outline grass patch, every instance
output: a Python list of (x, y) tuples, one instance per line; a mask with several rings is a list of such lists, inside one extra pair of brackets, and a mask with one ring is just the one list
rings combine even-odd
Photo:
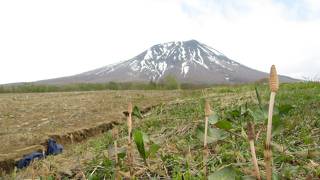
[[(202, 129), (204, 114), (204, 100), (208, 99), (212, 106), (212, 110), (216, 113), (217, 119), (211, 121), (209, 135), (212, 141), (208, 144), (209, 156), (207, 165), (209, 177), (253, 178), (253, 169), (246, 132), (246, 123), (249, 119), (255, 123), (255, 131), (259, 133), (255, 143), (258, 163), (264, 178), (263, 154), (265, 138), (266, 122), (265, 109), (268, 105), (269, 93), (268, 86), (261, 84), (250, 85), (213, 87), (200, 90), (186, 90), (180, 91), (184, 98), (179, 98), (166, 105), (160, 105), (153, 109), (149, 115), (141, 119), (133, 118), (134, 129), (146, 134), (148, 138), (143, 137), (145, 152), (150, 151), (151, 142), (161, 146), (148, 160), (144, 159), (142, 148), (142, 139), (139, 135), (140, 153), (135, 146), (134, 151), (135, 162), (134, 167), (135, 171), (145, 170), (136, 177), (140, 179), (160, 178), (185, 179), (203, 179), (203, 142), (198, 134)], [(273, 141), (277, 146), (273, 145), (273, 166), (275, 174), (279, 179), (304, 179), (309, 175), (315, 178), (320, 178), (320, 153), (320, 83), (296, 83), (294, 84), (282, 84), (276, 97), (275, 114), (273, 128)], [(112, 140), (109, 133), (104, 136), (91, 140), (86, 149), (94, 152), (94, 158), (85, 167), (85, 173), (90, 179), (113, 178), (114, 168), (114, 160), (112, 155), (105, 156), (105, 150), (111, 148)], [(119, 126), (119, 147), (125, 151), (127, 143), (127, 126)], [(124, 153), (120, 162), (120, 171), (128, 171), (125, 160)], [(256, 98), (255, 86), (259, 93), (260, 101)], [(94, 173), (90, 175), (96, 167), (101, 167)], [(148, 165), (145, 165), (146, 160)]]

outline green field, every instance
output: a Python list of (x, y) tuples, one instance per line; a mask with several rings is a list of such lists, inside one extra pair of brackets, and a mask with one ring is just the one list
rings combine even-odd
[[(134, 163), (133, 168), (137, 179), (204, 179), (203, 170), (203, 140), (204, 118), (204, 101), (208, 100), (214, 113), (209, 118), (209, 159), (207, 163), (209, 179), (254, 179), (248, 140), (247, 139), (247, 121), (254, 122), (256, 135), (256, 153), (261, 174), (263, 178), (265, 174), (263, 155), (266, 132), (266, 124), (268, 101), (270, 93), (267, 84), (250, 84), (252, 85), (220, 86), (196, 90), (167, 90), (165, 94), (175, 93), (164, 102), (155, 103), (163, 97), (158, 96), (152, 100), (155, 106), (141, 118), (133, 116), (133, 129), (136, 142), (133, 146), (134, 152)], [(273, 165), (274, 179), (306, 179), (307, 177), (320, 178), (320, 83), (297, 83), (295, 84), (282, 84), (276, 98), (276, 108), (273, 119)], [(115, 175), (115, 164), (112, 132), (107, 132), (82, 142), (66, 146), (65, 153), (34, 162), (29, 168), (8, 174), (3, 177), (17, 179), (36, 177), (62, 178), (66, 179), (84, 177), (90, 179), (113, 179)], [(120, 131), (118, 140), (119, 150), (119, 170), (124, 173), (129, 171), (126, 154), (127, 140), (127, 129), (125, 117), (116, 128)], [(151, 91), (140, 91), (139, 103), (132, 99), (132, 103), (142, 109), (143, 105), (145, 97), (150, 98)], [(118, 112), (127, 110), (123, 104), (119, 107)], [(121, 95), (122, 91), (117, 91), (119, 98), (126, 98)], [(143, 138), (143, 147), (141, 140), (141, 134)], [(105, 91), (96, 91), (100, 93)]]

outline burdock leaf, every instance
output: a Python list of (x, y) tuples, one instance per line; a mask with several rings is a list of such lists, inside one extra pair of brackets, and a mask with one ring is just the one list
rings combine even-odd
[(255, 109), (257, 110), (252, 111), (252, 115), (255, 122), (265, 122), (263, 121), (267, 120), (268, 116), (268, 112), (265, 110)]
[(140, 131), (135, 131), (134, 134), (134, 140), (137, 147), (138, 151), (140, 155), (144, 160), (145, 161), (146, 161), (146, 157), (147, 158), (144, 144), (143, 137), (143, 133)]
[(216, 127), (220, 129), (229, 130), (232, 128), (232, 125), (229, 121), (225, 120), (221, 120), (216, 123), (215, 124)]
[[(222, 130), (215, 128), (208, 128), (207, 141), (208, 144), (215, 142), (218, 142), (216, 141), (221, 140), (225, 138), (226, 137), (226, 133)], [(203, 142), (204, 140), (204, 126), (202, 125), (198, 127), (196, 133), (196, 137)]]
[(209, 124), (214, 124), (218, 121), (218, 117), (216, 113), (213, 113), (212, 115), (208, 117), (208, 120)]
[(279, 180), (280, 179), (279, 175), (275, 172), (273, 172), (272, 175), (272, 179), (275, 180)]
[(227, 119), (230, 120), (234, 121), (238, 119), (241, 115), (241, 108), (239, 105), (239, 108), (228, 111), (227, 110), (226, 116), (227, 114)]

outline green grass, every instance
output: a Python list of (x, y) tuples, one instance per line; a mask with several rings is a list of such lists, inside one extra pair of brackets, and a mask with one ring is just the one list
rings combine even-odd
[[(230, 123), (231, 127), (228, 131), (218, 130), (224, 133), (223, 137), (216, 137), (216, 134), (211, 135), (216, 139), (209, 144), (210, 154), (208, 165), (211, 176), (221, 175), (224, 171), (233, 172), (236, 178), (250, 178), (250, 171), (252, 167), (248, 144), (245, 133), (246, 121), (253, 120), (256, 124), (256, 131), (261, 131), (260, 137), (256, 143), (258, 161), (263, 164), (263, 146), (265, 139), (265, 127), (266, 119), (261, 114), (257, 99), (254, 92), (254, 85), (244, 85), (246, 86), (224, 87), (217, 87), (184, 93), (189, 94), (186, 101), (168, 106), (159, 106), (153, 110), (151, 115), (141, 120), (136, 119), (134, 128), (142, 131), (149, 135), (152, 140), (161, 146), (154, 163), (162, 163), (166, 168), (159, 168), (156, 170), (149, 170), (147, 174), (141, 175), (140, 178), (147, 178), (149, 173), (155, 178), (165, 177), (165, 169), (173, 179), (199, 179), (203, 178), (202, 169), (202, 143), (201, 139), (197, 138), (197, 132), (203, 123), (204, 115), (203, 108), (205, 96), (211, 102), (212, 108), (217, 114), (221, 122), (226, 121)], [(281, 179), (303, 179), (310, 175), (320, 178), (320, 157), (311, 157), (300, 155), (296, 152), (320, 151), (319, 147), (320, 143), (320, 84), (316, 83), (298, 83), (296, 84), (285, 84), (281, 85), (280, 90), (276, 97), (276, 115), (278, 119), (273, 126), (274, 130), (273, 142), (285, 147), (288, 153), (279, 152), (273, 148), (273, 164), (275, 176)], [(264, 85), (258, 85), (258, 90), (260, 94), (262, 106), (264, 109), (268, 103), (269, 93), (268, 86)], [(236, 94), (236, 101), (231, 101), (227, 97)], [(192, 156), (188, 156), (188, 148), (190, 147)], [(264, 168), (260, 163), (260, 170), (264, 173)], [(249, 97), (244, 94), (251, 93)]]
[[(135, 169), (147, 168), (145, 172), (139, 175), (138, 179), (160, 178), (185, 179), (203, 179), (202, 168), (203, 170), (202, 157), (203, 143), (201, 137), (204, 121), (204, 99), (209, 100), (213, 110), (216, 114), (217, 120), (213, 117), (209, 135), (210, 143), (208, 144), (210, 153), (208, 164), (208, 170), (211, 178), (224, 177), (228, 179), (254, 179), (251, 175), (252, 167), (248, 141), (246, 139), (246, 121), (254, 121), (256, 132), (260, 131), (260, 135), (256, 142), (256, 151), (260, 169), (264, 178), (263, 154), (266, 130), (266, 113), (270, 94), (268, 85), (258, 84), (249, 84), (251, 85), (221, 86), (197, 90), (182, 90), (183, 98), (165, 105), (160, 105), (153, 109), (150, 115), (142, 119), (134, 118), (134, 129), (143, 132), (147, 135), (144, 145), (149, 150), (152, 144), (159, 144), (160, 148), (155, 155), (147, 160), (149, 168), (145, 165), (135, 146)], [(285, 153), (273, 147), (273, 165), (275, 176), (281, 179), (304, 179), (309, 175), (315, 178), (320, 178), (320, 156), (311, 156), (315, 152), (320, 152), (320, 83), (297, 83), (293, 84), (282, 84), (276, 98), (276, 104), (273, 128), (273, 142), (285, 148)], [(103, 137), (92, 139), (86, 146), (86, 150), (91, 149), (94, 153), (95, 158), (86, 165), (85, 173), (89, 179), (114, 178), (115, 161), (111, 156), (105, 156), (105, 150), (112, 147), (112, 139), (109, 132)], [(125, 172), (129, 170), (125, 161), (125, 152), (127, 131), (125, 124), (119, 126), (120, 134), (119, 144), (123, 150), (120, 159), (120, 169)], [(255, 92), (255, 87), (257, 87), (261, 100), (261, 108)], [(89, 176), (97, 166), (100, 167), (93, 175)]]

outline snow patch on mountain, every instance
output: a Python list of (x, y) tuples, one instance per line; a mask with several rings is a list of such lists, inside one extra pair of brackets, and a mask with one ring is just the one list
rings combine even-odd
[[(116, 64), (106, 66), (96, 70), (84, 73), (89, 76), (92, 75), (101, 76), (101, 77), (110, 75), (118, 70), (128, 68), (123, 74), (137, 77), (137, 76), (141, 77), (141, 74), (151, 80), (157, 81), (164, 77), (169, 70), (169, 68), (171, 73), (174, 71), (180, 71), (180, 73), (183, 78), (187, 76), (190, 72), (205, 71), (210, 75), (210, 71), (224, 72), (228, 71), (234, 73), (240, 64), (227, 58), (227, 57), (220, 52), (206, 45), (194, 40), (188, 41), (177, 41), (154, 45), (139, 55), (129, 60)], [(229, 81), (231, 80), (227, 75), (224, 80)]]
[(183, 74), (184, 78), (185, 77), (189, 70), (189, 65), (187, 65), (187, 62), (184, 62), (182, 63), (181, 74)]
[[(151, 47), (141, 54), (132, 59), (128, 61), (128, 66), (129, 64), (131, 72), (141, 73), (145, 73), (149, 76), (154, 80), (157, 80), (163, 77), (168, 69), (176, 68), (180, 68), (180, 73), (184, 78), (190, 72), (190, 68), (193, 68), (199, 66), (207, 70), (212, 69), (224, 69), (230, 71), (234, 71), (234, 66), (238, 66), (240, 64), (231, 60), (230, 60), (224, 55), (220, 52), (204, 44), (202, 44), (194, 40), (188, 41), (177, 41), (160, 44)], [(96, 73), (99, 74), (104, 74), (113, 72), (117, 66), (109, 66)]]

